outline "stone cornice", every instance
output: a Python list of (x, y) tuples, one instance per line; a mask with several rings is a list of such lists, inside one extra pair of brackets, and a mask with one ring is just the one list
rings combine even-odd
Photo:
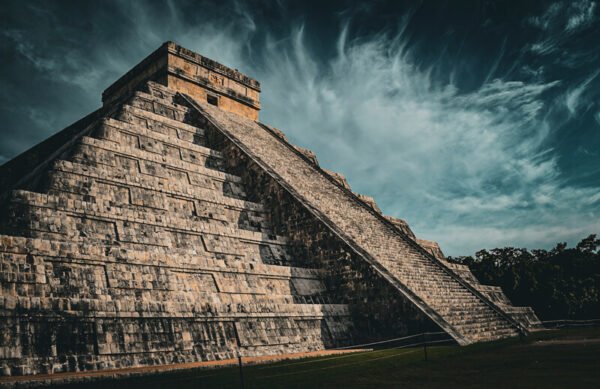
[(173, 54), (179, 56), (222, 75), (260, 92), (260, 83), (256, 80), (247, 76), (236, 70), (223, 65), (213, 60), (180, 46), (173, 42), (166, 42), (167, 50)]
[(187, 74), (179, 68), (171, 66), (168, 66), (167, 72), (169, 74), (202, 86), (202, 87), (215, 92), (219, 94), (227, 96), (243, 104), (251, 107), (255, 109), (261, 109), (260, 102), (239, 94), (230, 88), (221, 87), (212, 83), (206, 78), (199, 76), (193, 77)]
[[(247, 76), (236, 70), (228, 67), (208, 58), (180, 46), (173, 42), (169, 41), (163, 44), (156, 50), (136, 65), (116, 81), (104, 90), (102, 97), (103, 101), (110, 101), (112, 96), (120, 94), (119, 91), (140, 76), (154, 64), (158, 64), (164, 57), (165, 66), (157, 66), (155, 70), (138, 81), (141, 82), (169, 73), (181, 77), (183, 76), (182, 72), (178, 72), (173, 68), (168, 65), (167, 56), (171, 54), (203, 67), (259, 92), (260, 92), (260, 83), (256, 80)], [(238, 94), (231, 90), (218, 90), (199, 79), (192, 79), (185, 77), (191, 81), (200, 84), (204, 87), (209, 87), (214, 90), (255, 108), (260, 108), (259, 103)]]

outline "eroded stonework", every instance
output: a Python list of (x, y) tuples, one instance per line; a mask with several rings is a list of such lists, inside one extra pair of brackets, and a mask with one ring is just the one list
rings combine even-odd
[(517, 335), (538, 324), (531, 309), (512, 307), (499, 288), (480, 285), (466, 267), (448, 262), (436, 242), (418, 240), (403, 220), (383, 216), (372, 198), (352, 193), (343, 176), (321, 169), (314, 153), (289, 144), (282, 132), (257, 122), (259, 84), (244, 75), (168, 42), (103, 93), (104, 107), (0, 168), (2, 187), (0, 253), (0, 374), (13, 375), (89, 370), (231, 358), (237, 355), (260, 355), (320, 350), (430, 330), (444, 330), (460, 344)]

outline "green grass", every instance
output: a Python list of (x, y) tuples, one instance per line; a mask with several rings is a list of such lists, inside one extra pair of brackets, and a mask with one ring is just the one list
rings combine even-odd
[[(555, 387), (574, 388), (600, 387), (600, 329), (579, 329), (537, 333), (521, 341), (513, 339), (464, 347), (450, 346), (428, 347), (428, 361), (424, 361), (423, 348), (378, 350), (370, 352), (280, 362), (266, 365), (246, 366), (244, 370), (246, 388), (395, 388), (401, 387), (432, 388), (476, 387), (497, 388), (551, 388)], [(173, 387), (178, 389), (199, 388), (240, 388), (239, 368), (226, 368), (169, 373), (114, 381), (99, 382), (88, 384), (86, 388), (107, 388), (148, 389)], [(594, 340), (587, 343), (534, 345), (541, 340), (584, 340)]]

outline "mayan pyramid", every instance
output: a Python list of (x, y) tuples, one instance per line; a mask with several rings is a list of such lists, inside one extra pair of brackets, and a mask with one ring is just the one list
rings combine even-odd
[(0, 375), (17, 375), (91, 370), (233, 358), (239, 352), (246, 356), (301, 352), (346, 346), (432, 330), (445, 332), (461, 345), (524, 334), (539, 323), (531, 308), (513, 307), (498, 287), (480, 285), (466, 267), (446, 261), (437, 243), (417, 239), (404, 221), (383, 215), (372, 198), (353, 193), (342, 175), (322, 169), (313, 153), (289, 143), (281, 131), (258, 122), (260, 84), (254, 79), (168, 41), (103, 92), (101, 108), (0, 167), (0, 313)]

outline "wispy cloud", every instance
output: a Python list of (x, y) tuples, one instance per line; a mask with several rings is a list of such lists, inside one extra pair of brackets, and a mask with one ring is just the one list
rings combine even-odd
[(104, 82), (103, 74), (99, 71), (93, 58), (71, 51), (58, 47), (50, 51), (38, 46), (39, 42), (35, 42), (29, 39), (22, 31), (14, 30), (4, 30), (0, 34), (5, 39), (11, 40), (16, 48), (18, 53), (24, 58), (41, 74), (47, 78), (67, 84), (73, 85), (85, 90), (96, 87), (100, 83)]
[[(599, 188), (582, 189), (574, 192), (563, 184), (555, 153), (545, 145), (553, 132), (542, 114), (545, 104), (543, 94), (560, 86), (559, 81), (534, 83), (493, 79), (471, 93), (460, 93), (453, 84), (441, 84), (431, 76), (432, 69), (417, 66), (402, 34), (393, 36), (384, 34), (367, 39), (347, 40), (347, 30), (340, 32), (338, 55), (320, 67), (304, 42), (304, 30), (298, 27), (289, 40), (272, 46), (274, 55), (266, 68), (257, 71), (264, 85), (265, 119), (284, 129), (297, 142), (316, 151), (323, 165), (346, 175), (355, 190), (375, 196), (384, 211), (399, 217), (407, 218), (419, 233), (438, 240), (454, 254), (494, 244), (511, 245), (518, 236), (531, 238), (515, 241), (549, 245), (557, 238), (553, 235), (540, 233), (548, 226), (561, 225), (562, 232), (571, 228), (569, 221), (581, 227), (583, 223), (565, 219), (573, 210), (573, 204), (596, 193)], [(591, 231), (600, 227), (594, 218), (584, 227)]]
[(564, 8), (564, 3), (556, 2), (549, 5), (547, 9), (540, 15), (536, 15), (528, 18), (529, 23), (543, 30), (548, 30), (554, 27), (557, 23), (556, 21), (561, 18), (561, 13)]
[(527, 19), (530, 24), (546, 31), (558, 29), (569, 32), (588, 25), (592, 22), (595, 16), (596, 8), (596, 1), (586, 0), (576, 0), (574, 1), (560, 1), (550, 4), (544, 12), (540, 15), (533, 16)]
[(571, 115), (576, 114), (578, 109), (581, 105), (583, 101), (582, 96), (593, 80), (600, 74), (600, 70), (594, 73), (579, 84), (571, 89), (568, 90), (565, 96), (565, 104), (567, 108)]
[(585, 1), (576, 1), (571, 4), (569, 11), (569, 15), (566, 27), (567, 30), (571, 30), (576, 29), (589, 24), (593, 20), (595, 13), (597, 3), (593, 1), (583, 0)]
[[(37, 46), (22, 34), (20, 52), (40, 69), (75, 75), (69, 82), (98, 95), (106, 86), (165, 40), (172, 40), (259, 79), (262, 85), (263, 121), (280, 128), (298, 145), (315, 150), (322, 166), (343, 173), (357, 192), (374, 196), (385, 213), (407, 219), (418, 235), (439, 241), (448, 254), (468, 254), (480, 248), (508, 245), (549, 246), (560, 240), (578, 239), (583, 235), (600, 230), (598, 186), (574, 187), (561, 169), (554, 139), (558, 131), (549, 118), (547, 94), (558, 94), (561, 99), (558, 104), (573, 114), (588, 104), (585, 98), (597, 73), (574, 86), (557, 79), (543, 80), (541, 68), (531, 69), (536, 75), (525, 80), (498, 77), (496, 71), (509, 51), (505, 46), (498, 46), (497, 59), (479, 87), (463, 90), (453, 79), (449, 81), (436, 75), (452, 73), (452, 65), (443, 61), (422, 64), (407, 32), (408, 16), (395, 28), (376, 34), (359, 35), (352, 27), (355, 19), (340, 21), (337, 39), (324, 58), (316, 48), (318, 39), (310, 27), (298, 20), (290, 21), (285, 32), (275, 31), (260, 21), (244, 2), (233, 2), (226, 13), (218, 14), (208, 2), (203, 9), (211, 18), (193, 18), (175, 2), (167, 2), (165, 7), (152, 8), (139, 3), (123, 1), (118, 8), (133, 21), (119, 34), (118, 45), (109, 40), (99, 42), (93, 52), (74, 51), (63, 58), (38, 54)], [(529, 45), (530, 52), (538, 44), (537, 54), (544, 55), (558, 48), (560, 33), (586, 27), (585, 7), (580, 8), (583, 19), (569, 27), (568, 19), (577, 14), (564, 11), (567, 5), (557, 3), (540, 16), (529, 19), (530, 24), (551, 34)], [(46, 113), (32, 113), (31, 122), (50, 120)], [(96, 70), (86, 78), (89, 65)], [(594, 119), (600, 124), (600, 112)]]
[(532, 42), (529, 46), (529, 50), (540, 55), (561, 54), (561, 46), (567, 42), (574, 36), (581, 33), (591, 26), (596, 17), (597, 5), (595, 1), (585, 0), (577, 0), (573, 1), (562, 1), (551, 3), (542, 14), (530, 17), (527, 20), (529, 24), (539, 29), (542, 33), (539, 40)]

